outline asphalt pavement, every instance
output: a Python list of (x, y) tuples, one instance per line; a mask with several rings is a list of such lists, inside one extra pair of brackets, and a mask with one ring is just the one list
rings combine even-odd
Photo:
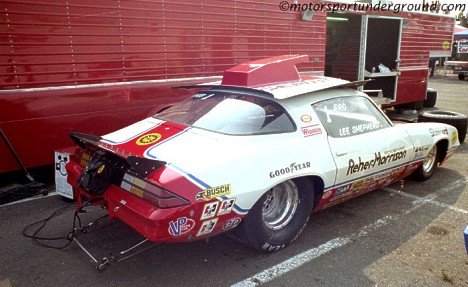
[[(463, 230), (468, 224), (468, 145), (465, 141), (456, 155), (439, 168), (430, 180), (422, 183), (406, 180), (314, 214), (298, 240), (288, 248), (272, 254), (260, 254), (223, 235), (206, 240), (189, 243), (160, 245), (120, 263), (112, 263), (105, 272), (96, 271), (95, 262), (81, 250), (76, 242), (69, 242), (66, 238), (74, 223), (73, 203), (65, 202), (58, 196), (39, 197), (16, 203), (0, 206), (0, 287), (45, 286), (277, 286), (468, 286), (468, 257), (463, 238)], [(104, 227), (79, 238), (98, 261), (111, 255), (118, 256), (118, 250), (124, 250), (142, 239), (138, 234), (119, 222), (107, 221)], [(458, 81), (455, 76), (438, 73), (429, 82), (429, 86), (439, 91), (436, 109), (447, 110), (468, 114), (468, 80)], [(58, 239), (41, 242), (60, 249), (47, 248), (24, 236), (23, 231), (30, 235), (48, 218), (44, 227), (36, 236)], [(88, 213), (81, 215), (82, 224), (86, 224), (104, 213), (101, 209), (91, 208)], [(406, 116), (413, 117), (411, 111)]]

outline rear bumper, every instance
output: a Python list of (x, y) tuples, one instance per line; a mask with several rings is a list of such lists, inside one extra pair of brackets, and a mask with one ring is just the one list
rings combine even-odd
[(146, 202), (141, 199), (112, 184), (107, 190), (104, 195), (105, 200), (108, 208), (109, 217), (119, 219), (131, 227), (151, 241), (158, 242), (179, 242), (190, 241), (194, 238), (193, 234), (196, 222), (190, 219), (191, 215), (196, 213), (195, 206), (189, 205), (178, 207), (165, 209), (161, 209)]

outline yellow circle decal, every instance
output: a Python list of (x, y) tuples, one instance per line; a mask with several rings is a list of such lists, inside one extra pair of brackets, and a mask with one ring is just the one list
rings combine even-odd
[(449, 50), (451, 45), (450, 42), (446, 41), (445, 40), (442, 44), (443, 51), (444, 50)]
[(161, 135), (157, 133), (150, 133), (152, 134), (147, 134), (139, 138), (136, 142), (139, 145), (146, 145), (151, 144), (155, 142), (156, 142), (161, 139)]
[(455, 143), (458, 137), (456, 132), (453, 132), (452, 135), (452, 144), (456, 144)]

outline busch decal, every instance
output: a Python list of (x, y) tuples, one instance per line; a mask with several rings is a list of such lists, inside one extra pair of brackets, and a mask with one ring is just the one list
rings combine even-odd
[(175, 237), (183, 235), (191, 231), (195, 226), (195, 221), (192, 219), (186, 217), (182, 217), (180, 218), (179, 218), (175, 221), (171, 221), (169, 224), (169, 228), (168, 230), (169, 234)]
[(219, 186), (206, 189), (200, 192), (196, 195), (196, 200), (203, 200), (207, 201), (213, 198), (214, 198), (231, 194), (231, 187), (230, 183), (225, 185)]

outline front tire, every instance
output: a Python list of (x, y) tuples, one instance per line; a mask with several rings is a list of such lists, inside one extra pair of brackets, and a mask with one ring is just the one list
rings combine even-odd
[(413, 174), (414, 178), (415, 179), (419, 181), (424, 181), (429, 179), (434, 173), (437, 168), (439, 161), (439, 156), (440, 152), (439, 147), (438, 145), (434, 145), (426, 157), (423, 162)]
[(247, 245), (257, 250), (264, 252), (273, 252), (281, 249), (292, 243), (299, 235), (305, 226), (312, 211), (314, 203), (314, 191), (311, 182), (306, 179), (294, 179), (283, 182), (277, 185), (265, 193), (255, 204), (239, 227), (240, 237), (241, 241)]

